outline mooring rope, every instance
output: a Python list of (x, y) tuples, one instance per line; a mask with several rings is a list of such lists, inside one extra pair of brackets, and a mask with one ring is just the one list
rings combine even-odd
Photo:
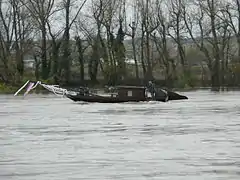
[(40, 85), (49, 91), (53, 93), (58, 96), (63, 96), (67, 94), (68, 94), (68, 93), (67, 89), (56, 87), (56, 85), (49, 85), (43, 84), (41, 83)]
[(63, 96), (67, 94), (76, 94), (76, 92), (74, 91), (68, 91), (68, 90), (64, 88), (60, 88), (59, 85), (49, 85), (42, 83), (39, 81), (38, 80), (34, 86), (34, 83), (33, 82), (29, 82), (31, 81), (29, 80), (13, 95), (15, 96), (19, 94), (29, 83), (31, 83), (24, 94), (25, 97), (31, 90), (35, 89), (38, 85), (42, 86), (42, 87), (58, 96)]

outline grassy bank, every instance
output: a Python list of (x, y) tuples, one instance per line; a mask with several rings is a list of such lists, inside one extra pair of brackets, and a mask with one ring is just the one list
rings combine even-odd
[[(15, 94), (18, 90), (18, 89), (22, 87), (25, 82), (23, 83), (18, 85), (14, 85), (8, 84), (0, 83), (0, 94)], [(38, 93), (47, 93), (50, 92), (45, 89), (39, 86), (37, 88), (31, 91), (31, 92)], [(26, 89), (26, 86), (25, 88), (18, 94), (22, 94), (25, 93)]]
[(19, 87), (7, 84), (1, 83), (0, 84), (0, 94), (14, 94), (19, 88)]
[[(202, 86), (197, 86), (193, 87), (185, 86), (187, 87), (182, 87), (166, 88), (173, 91), (184, 92), (194, 91), (203, 90), (214, 90), (209, 86), (204, 87)], [(11, 94), (13, 95), (22, 85), (17, 86), (12, 85), (2, 84), (0, 82), (0, 94)], [(41, 94), (45, 94), (52, 93), (40, 86), (37, 87), (37, 88), (31, 91), (31, 93)], [(240, 87), (222, 87), (218, 90), (223, 91), (240, 91)], [(98, 84), (94, 86), (92, 85), (85, 85), (91, 89), (99, 90), (103, 90), (105, 89), (104, 85)], [(77, 88), (82, 85), (78, 85), (74, 84), (76, 85), (67, 86), (63, 86), (63, 88)], [(18, 94), (22, 94), (25, 93), (26, 89), (25, 88)], [(157, 87), (163, 87), (163, 88), (165, 87), (157, 84)]]
[[(157, 87), (161, 87), (164, 88), (168, 87), (167, 89), (175, 91), (192, 91), (204, 89), (211, 89), (211, 84), (210, 80), (206, 79), (203, 79), (198, 76), (194, 75), (193, 77), (193, 75), (188, 77), (181, 76), (179, 77), (171, 83), (171, 86), (167, 81), (160, 78), (153, 80)], [(121, 81), (119, 81), (114, 84), (110, 84), (105, 80), (104, 79), (99, 77), (97, 81), (93, 82), (87, 77), (86, 76), (86, 80), (82, 81), (77, 75), (77, 74), (72, 73), (71, 81), (66, 84), (62, 83), (64, 82), (59, 82), (60, 87), (67, 88), (77, 88), (81, 86), (88, 87), (92, 89), (103, 89), (107, 86), (123, 85), (134, 86), (146, 86), (148, 83), (148, 81), (143, 79), (137, 79), (133, 77), (129, 77)], [(27, 80), (31, 80), (35, 81), (34, 74), (29, 73), (27, 74), (26, 72), (26, 74), (21, 81), (16, 84), (10, 83), (4, 83), (0, 82), (0, 94), (14, 94), (22, 85), (26, 83)], [(30, 92), (33, 93), (48, 93), (48, 91), (39, 85), (37, 88)], [(39, 79), (42, 83), (49, 84), (49, 85), (56, 84), (53, 79), (48, 78), (50, 79), (44, 80)], [(235, 90), (240, 88), (236, 86), (232, 86), (228, 85), (230, 86), (224, 86), (226, 91), (227, 90), (233, 89)], [(26, 88), (24, 88), (21, 92), (20, 94), (23, 94), (26, 90)]]

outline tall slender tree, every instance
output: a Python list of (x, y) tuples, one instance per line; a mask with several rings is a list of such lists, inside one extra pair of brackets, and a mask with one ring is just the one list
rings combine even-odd
[(65, 13), (65, 24), (63, 36), (63, 40), (62, 47), (63, 51), (62, 62), (62, 67), (61, 67), (64, 71), (64, 79), (65, 83), (69, 83), (70, 79), (71, 71), (70, 67), (71, 65), (71, 46), (72, 46), (70, 42), (70, 31), (74, 23), (78, 17), (83, 7), (87, 1), (88, 0), (83, 0), (80, 5), (72, 19), (71, 18), (71, 7), (74, 5), (73, 0), (63, 0), (63, 5)]
[(41, 76), (43, 79), (47, 79), (48, 78), (50, 69), (49, 69), (48, 65), (47, 48), (48, 48), (47, 41), (47, 23), (49, 18), (54, 12), (53, 8), (54, 6), (55, 0), (20, 0), (22, 4), (26, 7), (34, 21), (36, 22), (37, 28), (39, 28), (41, 33)]

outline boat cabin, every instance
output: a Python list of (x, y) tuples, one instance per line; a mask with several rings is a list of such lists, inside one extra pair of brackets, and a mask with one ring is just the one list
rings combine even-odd
[(141, 87), (135, 86), (117, 86), (116, 88), (117, 96), (120, 98), (128, 98), (132, 99), (130, 98), (137, 99), (143, 99), (144, 101), (145, 97), (145, 89), (146, 91), (145, 87), (139, 86)]

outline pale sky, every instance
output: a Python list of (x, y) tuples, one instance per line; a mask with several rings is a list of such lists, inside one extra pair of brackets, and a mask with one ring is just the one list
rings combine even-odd
[[(89, 30), (93, 29), (92, 27), (95, 23), (91, 16), (92, 16), (92, 9), (91, 5), (93, 1), (99, 2), (97, 1), (99, 0), (87, 0), (87, 2), (83, 8), (78, 18), (85, 22), (87, 29)], [(60, 12), (55, 13), (51, 18), (52, 27), (53, 31), (58, 31), (64, 27), (64, 11), (60, 11)], [(127, 19), (127, 25), (133, 21), (134, 19), (134, 12), (132, 7), (133, 5), (133, 1), (129, 0), (125, 0), (127, 1), (126, 13), (127, 13), (126, 21)], [(74, 17), (78, 8), (82, 4), (83, 0), (73, 0), (73, 7), (71, 11), (71, 16)], [(196, 6), (192, 5), (188, 5), (187, 7), (189, 12), (192, 11), (193, 15), (194, 16), (192, 17), (197, 16), (198, 9), (196, 9)], [(167, 18), (169, 16), (167, 5), (161, 4), (163, 7), (164, 14)], [(71, 37), (75, 36), (76, 33), (76, 29), (74, 25), (71, 31)], [(64, 0), (55, 0), (55, 6), (59, 6), (59, 4)], [(233, 0), (231, 0), (219, 0), (216, 2), (229, 2)], [(156, 0), (151, 0), (151, 5), (154, 6), (154, 1)], [(169, 4), (169, 0), (162, 0), (166, 2), (165, 3)], [(7, 0), (3, 0), (3, 2), (10, 2)], [(208, 28), (208, 24), (206, 21), (206, 28)], [(86, 18), (86, 16), (90, 16), (90, 18)]]

